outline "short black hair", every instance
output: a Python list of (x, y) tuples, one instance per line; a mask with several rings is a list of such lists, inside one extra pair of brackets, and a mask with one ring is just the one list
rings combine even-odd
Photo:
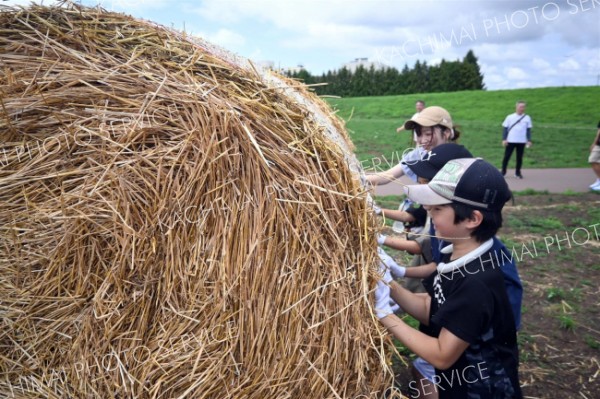
[(483, 217), (481, 224), (473, 231), (471, 232), (471, 236), (475, 238), (477, 242), (482, 243), (494, 237), (498, 231), (502, 226), (503, 220), (501, 211), (494, 211), (479, 209), (460, 203), (454, 202), (449, 205), (454, 209), (455, 215), (454, 220), (454, 224), (457, 224), (465, 220), (472, 218), (474, 210), (480, 211)]
[(417, 100), (415, 103), (415, 104), (420, 103), (424, 105), (426, 105), (425, 101), (423, 100)]

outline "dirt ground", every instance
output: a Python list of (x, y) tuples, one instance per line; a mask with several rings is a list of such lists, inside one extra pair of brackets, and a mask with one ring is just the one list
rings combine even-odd
[[(514, 205), (508, 205), (504, 211), (504, 226), (498, 235), (518, 259), (518, 268), (524, 288), (524, 296), (522, 308), (522, 327), (518, 335), (520, 350), (520, 379), (525, 398), (600, 398), (600, 239), (600, 195), (593, 193), (572, 195), (539, 195), (517, 196)], [(410, 363), (413, 356), (407, 349), (400, 346), (401, 359), (395, 359), (394, 366), (397, 383), (405, 395), (409, 394), (408, 387), (411, 380), (410, 368), (402, 362)], [(396, 256), (401, 261), (408, 259), (399, 252)]]

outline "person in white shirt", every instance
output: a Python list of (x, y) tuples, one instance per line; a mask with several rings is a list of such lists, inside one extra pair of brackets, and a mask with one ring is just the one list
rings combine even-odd
[(521, 179), (523, 178), (521, 171), (523, 157), (525, 146), (529, 148), (532, 144), (531, 139), (531, 134), (532, 122), (530, 117), (525, 114), (526, 105), (525, 101), (518, 101), (516, 104), (516, 112), (506, 117), (503, 123), (503, 136), (502, 143), (505, 148), (505, 152), (502, 164), (502, 174), (506, 175), (507, 166), (512, 154), (515, 149), (517, 154), (515, 176)]

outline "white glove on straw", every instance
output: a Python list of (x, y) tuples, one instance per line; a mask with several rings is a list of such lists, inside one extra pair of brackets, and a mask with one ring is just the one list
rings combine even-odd
[(399, 304), (397, 304), (392, 298), (389, 303), (390, 308), (393, 313), (396, 313), (402, 311), (402, 310)]
[(373, 208), (374, 212), (376, 215), (380, 215), (382, 211), (381, 212), (381, 208), (377, 206), (370, 195), (367, 198), (367, 204)]
[[(390, 272), (392, 277), (395, 279), (404, 277), (406, 272), (406, 268), (397, 264), (382, 248), (378, 248), (378, 252), (380, 259)], [(390, 281), (385, 281), (388, 282)]]
[(378, 318), (381, 319), (393, 313), (389, 303), (391, 299), (390, 296), (390, 287), (384, 281), (380, 280), (377, 284), (375, 292), (375, 312)]

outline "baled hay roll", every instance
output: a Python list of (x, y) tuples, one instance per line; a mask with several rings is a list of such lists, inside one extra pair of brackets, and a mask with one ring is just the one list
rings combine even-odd
[(372, 304), (378, 264), (374, 235), (377, 230), (344, 127), (323, 102), (296, 82), (254, 68), (249, 62), (185, 34), (105, 10), (66, 5), (58, 7), (3, 8), (0, 17), (0, 397), (43, 398), (377, 398), (391, 382), (387, 341), (373, 314)]

